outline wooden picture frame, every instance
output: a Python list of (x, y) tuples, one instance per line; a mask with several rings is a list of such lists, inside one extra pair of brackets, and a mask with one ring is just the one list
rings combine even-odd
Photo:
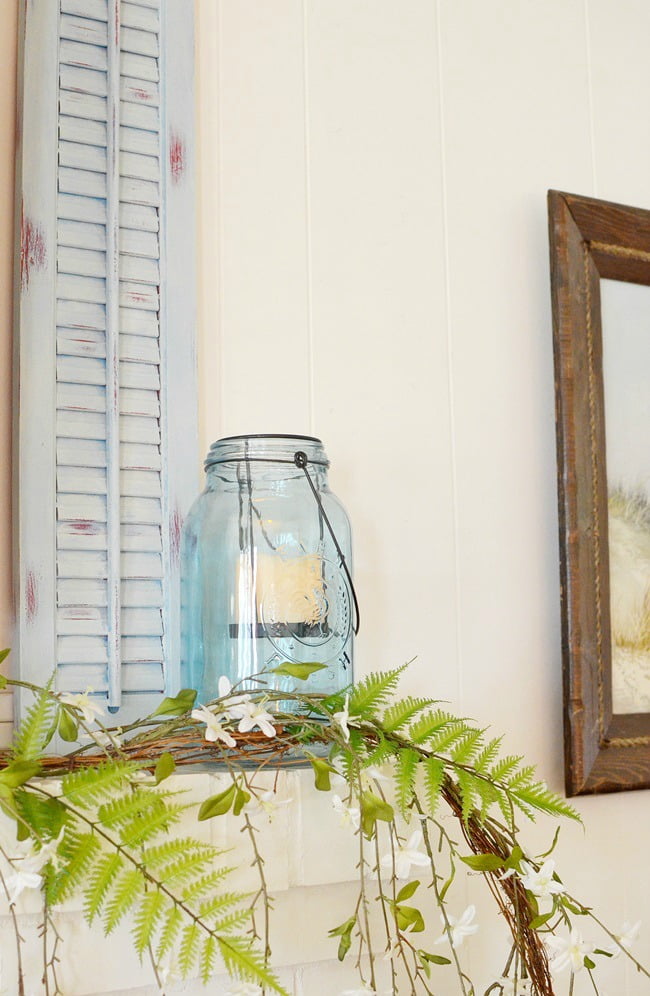
[(650, 285), (650, 211), (551, 190), (548, 194), (555, 371), (561, 583), (565, 771), (567, 795), (598, 793), (650, 787), (650, 712), (614, 712), (612, 690), (612, 621), (610, 607), (610, 562), (605, 403), (601, 301), (601, 279)]

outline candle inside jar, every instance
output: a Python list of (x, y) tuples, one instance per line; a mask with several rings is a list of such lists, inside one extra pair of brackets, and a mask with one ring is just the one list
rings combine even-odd
[(251, 557), (240, 557), (237, 584), (239, 622), (254, 622), (250, 617), (255, 613), (255, 622), (296, 624), (300, 623), (310, 626), (318, 625), (322, 620), (326, 610), (322, 559), (316, 554), (285, 557), (278, 554), (258, 554)]

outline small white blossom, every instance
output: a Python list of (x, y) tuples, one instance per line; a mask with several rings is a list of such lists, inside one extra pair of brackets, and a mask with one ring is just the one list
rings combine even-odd
[(9, 905), (14, 905), (22, 892), (28, 889), (40, 889), (42, 882), (42, 872), (46, 865), (51, 862), (58, 865), (58, 848), (66, 831), (63, 827), (57, 838), (52, 838), (38, 850), (34, 850), (34, 842), (30, 839), (22, 844), (22, 855), (11, 862), (11, 872), (5, 876), (5, 882), (8, 894)]
[(65, 705), (73, 707), (80, 712), (87, 723), (93, 723), (98, 716), (105, 716), (104, 709), (88, 697), (92, 694), (93, 689), (89, 687), (84, 693), (76, 694), (65, 693), (59, 696), (60, 701)]
[(206, 741), (213, 742), (221, 741), (228, 747), (236, 747), (236, 740), (229, 731), (225, 729), (220, 721), (224, 715), (217, 716), (206, 707), (202, 705), (192, 711), (191, 716), (193, 719), (206, 724), (206, 729), (204, 735)]
[(550, 966), (553, 971), (561, 971), (569, 965), (573, 973), (579, 972), (584, 966), (584, 958), (592, 953), (594, 947), (583, 941), (581, 934), (575, 928), (568, 939), (551, 936), (545, 941), (546, 945), (553, 953)]
[[(450, 914), (446, 914), (449, 925), (449, 933), (446, 928), (444, 933), (433, 943), (440, 944), (450, 940), (452, 946), (457, 949), (463, 944), (465, 937), (470, 936), (477, 932), (479, 928), (478, 924), (473, 922), (476, 912), (475, 905), (469, 905), (460, 917), (457, 918)], [(447, 928), (442, 914), (440, 918), (443, 925)]]
[(349, 743), (350, 737), (348, 725), (350, 717), (349, 712), (349, 693), (346, 696), (343, 710), (333, 714), (332, 718), (335, 723), (339, 726), (343, 733), (344, 740)]
[(518, 978), (515, 985), (515, 979), (503, 976), (497, 980), (497, 984), (501, 986), (502, 991), (501, 996), (529, 996), (532, 994), (531, 983), (530, 979), (524, 979)]
[(122, 746), (121, 735), (122, 731), (120, 727), (116, 731), (112, 732), (99, 730), (91, 731), (83, 735), (81, 739), (95, 742), (99, 747), (107, 747), (111, 746), (118, 749)]
[(279, 800), (276, 793), (271, 789), (257, 795), (253, 795), (249, 801), (243, 808), (243, 811), (251, 815), (259, 814), (259, 813), (267, 815), (270, 823), (278, 808), (288, 805), (293, 801), (291, 798)]
[(353, 827), (356, 831), (360, 825), (360, 808), (348, 806), (338, 794), (332, 795), (332, 806), (339, 816), (341, 827)]
[(638, 937), (641, 926), (641, 921), (637, 921), (634, 925), (630, 925), (628, 921), (623, 924), (621, 934), (615, 935), (617, 941), (606, 949), (614, 959), (620, 955), (622, 950), (628, 951), (634, 942)]
[(272, 722), (273, 716), (256, 703), (252, 702), (246, 702), (241, 705), (241, 717), (238, 727), (239, 733), (245, 733), (251, 731), (256, 725), (263, 732), (265, 736), (270, 738), (276, 736), (276, 730)]
[(225, 711), (229, 718), (234, 719), (240, 719), (245, 713), (245, 708), (241, 709), (246, 703), (250, 702), (250, 694), (244, 693), (232, 696), (232, 684), (227, 676), (220, 676), (218, 683), (218, 696), (221, 700), (227, 697), (228, 701), (225, 705)]
[[(408, 879), (412, 865), (423, 867), (429, 865), (430, 861), (429, 856), (417, 849), (422, 841), (422, 834), (421, 830), (416, 830), (405, 844), (395, 847), (394, 864), (394, 874), (399, 879)], [(382, 867), (393, 868), (393, 854), (390, 852), (382, 857), (381, 862)]]
[(521, 879), (523, 886), (537, 898), (546, 899), (563, 892), (564, 888), (561, 882), (554, 878), (555, 861), (549, 859), (542, 864), (537, 871), (528, 861), (521, 861)]

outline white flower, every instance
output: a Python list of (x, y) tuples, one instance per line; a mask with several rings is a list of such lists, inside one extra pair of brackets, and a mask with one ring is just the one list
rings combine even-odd
[(245, 715), (245, 708), (243, 711), (241, 707), (250, 701), (250, 695), (246, 693), (232, 696), (232, 685), (227, 676), (220, 676), (218, 683), (218, 695), (219, 699), (227, 698), (228, 702), (225, 705), (225, 711), (229, 718), (234, 719), (238, 719)]
[(350, 736), (348, 726), (350, 717), (349, 714), (349, 694), (347, 694), (345, 699), (344, 710), (334, 713), (332, 717), (333, 721), (341, 728), (345, 741), (349, 743)]
[(546, 899), (563, 892), (564, 888), (561, 882), (554, 878), (555, 861), (549, 859), (542, 864), (537, 871), (528, 861), (521, 860), (521, 881), (525, 888), (538, 898)]
[[(429, 865), (430, 861), (429, 857), (417, 849), (422, 841), (422, 830), (416, 830), (404, 845), (398, 845), (395, 850), (394, 861), (394, 871), (397, 879), (408, 879), (412, 865), (424, 867)], [(382, 867), (392, 868), (393, 864), (393, 854), (390, 852), (382, 857), (381, 862)]]
[(584, 942), (580, 933), (574, 929), (571, 933), (569, 939), (559, 938), (551, 935), (545, 942), (547, 947), (552, 950), (553, 954), (550, 966), (553, 971), (560, 971), (569, 966), (574, 973), (579, 972), (584, 966), (584, 957), (589, 955), (593, 950), (592, 946)]
[(637, 921), (635, 924), (631, 925), (626, 921), (623, 925), (621, 934), (615, 935), (616, 939), (615, 943), (606, 949), (613, 958), (619, 957), (621, 950), (628, 950), (638, 937), (641, 926), (641, 921)]
[[(457, 948), (461, 946), (466, 936), (470, 936), (478, 931), (479, 925), (472, 922), (476, 914), (476, 910), (474, 905), (469, 905), (463, 913), (457, 920), (452, 914), (447, 914), (447, 919), (449, 923), (449, 933), (445, 928), (444, 934), (433, 943), (438, 944), (451, 940), (452, 947)], [(440, 919), (444, 926), (446, 927), (444, 917), (441, 915)]]
[(256, 726), (269, 738), (276, 735), (276, 731), (271, 721), (273, 716), (256, 703), (248, 701), (244, 703), (239, 707), (241, 711), (241, 718), (238, 727), (239, 732), (244, 733), (249, 732)]
[(497, 979), (497, 984), (501, 986), (502, 992), (501, 996), (528, 996), (532, 993), (530, 980), (518, 978), (516, 984), (514, 978), (504, 977)]
[(223, 726), (220, 721), (224, 716), (217, 716), (204, 706), (200, 706), (192, 711), (191, 716), (193, 719), (206, 724), (206, 728), (204, 736), (206, 741), (213, 742), (222, 741), (227, 747), (236, 747), (236, 739)]
[(90, 700), (89, 696), (92, 694), (93, 689), (89, 687), (84, 693), (78, 694), (71, 694), (67, 693), (59, 695), (59, 699), (64, 705), (68, 705), (81, 712), (84, 719), (87, 723), (91, 723), (95, 721), (96, 717), (105, 715), (103, 708), (95, 702)]
[(42, 882), (42, 871), (50, 861), (57, 865), (57, 851), (66, 830), (62, 828), (57, 838), (52, 838), (37, 851), (34, 850), (34, 843), (31, 839), (23, 844), (23, 855), (11, 862), (12, 870), (5, 878), (9, 904), (14, 905), (21, 894), (27, 889), (40, 889)]
[(81, 740), (91, 740), (101, 747), (106, 747), (111, 746), (118, 749), (122, 746), (121, 736), (122, 730), (119, 728), (114, 732), (98, 730), (83, 734)]
[(252, 815), (259, 813), (267, 814), (270, 823), (276, 811), (279, 807), (289, 805), (293, 800), (290, 798), (282, 800), (278, 800), (277, 795), (273, 790), (269, 790), (257, 795), (253, 795), (251, 799), (243, 808), (244, 812), (248, 813)]
[(356, 830), (360, 825), (360, 808), (348, 806), (338, 794), (332, 795), (332, 805), (334, 809), (340, 817), (340, 825), (343, 827), (352, 827)]

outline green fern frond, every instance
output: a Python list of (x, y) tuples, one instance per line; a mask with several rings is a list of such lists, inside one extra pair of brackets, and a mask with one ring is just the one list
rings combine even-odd
[(379, 672), (371, 674), (353, 687), (349, 701), (349, 713), (365, 717), (370, 717), (379, 709), (386, 706), (398, 683), (405, 666), (386, 672)]
[(457, 742), (450, 754), (451, 760), (458, 765), (471, 765), (478, 750), (483, 746), (483, 731), (478, 729), (474, 729), (465, 734), (459, 742)]
[(153, 840), (161, 830), (167, 831), (170, 827), (179, 822), (181, 816), (192, 806), (188, 804), (177, 804), (172, 806), (164, 805), (155, 812), (151, 811), (134, 819), (121, 830), (120, 835), (121, 843), (126, 846), (133, 847), (139, 846)]
[(195, 880), (197, 875), (206, 871), (214, 857), (198, 851), (189, 851), (159, 869), (157, 877), (175, 889), (182, 885)]
[(506, 783), (511, 774), (516, 771), (523, 759), (521, 755), (509, 755), (499, 760), (487, 773), (491, 781), (498, 783)]
[(124, 868), (124, 860), (118, 851), (104, 854), (94, 866), (88, 877), (88, 883), (84, 889), (84, 914), (89, 923), (99, 914), (111, 886)]
[(439, 732), (428, 740), (427, 747), (432, 753), (442, 753), (449, 752), (454, 745), (468, 737), (473, 732), (463, 720), (456, 719), (449, 723)]
[(172, 906), (169, 912), (166, 916), (160, 931), (156, 953), (156, 959), (159, 963), (169, 952), (175, 943), (183, 923), (183, 916), (181, 910), (178, 906)]
[(558, 817), (563, 816), (580, 822), (581, 818), (577, 811), (563, 798), (550, 791), (544, 782), (537, 782), (512, 792), (513, 800), (521, 807), (525, 807)]
[(165, 800), (177, 794), (177, 793), (149, 790), (130, 786), (125, 793), (105, 803), (99, 807), (97, 815), (103, 826), (109, 829), (114, 829), (127, 824), (134, 819), (143, 816), (152, 810), (159, 810), (165, 807)]
[(467, 824), (470, 816), (476, 807), (476, 802), (477, 792), (476, 783), (477, 779), (470, 773), (462, 769), (455, 772), (457, 783), (461, 798), (463, 823)]
[(375, 748), (369, 752), (364, 760), (364, 767), (369, 766), (379, 766), (392, 760), (396, 755), (398, 750), (397, 746), (384, 738), (379, 730), (379, 740)]
[(178, 955), (178, 963), (181, 975), (185, 977), (189, 975), (199, 955), (201, 936), (201, 929), (196, 922), (191, 922), (183, 928)]
[(57, 705), (50, 693), (52, 678), (38, 695), (27, 711), (15, 734), (12, 750), (13, 759), (28, 760), (34, 760), (40, 758), (45, 748), (50, 741), (55, 731), (55, 717)]
[(63, 779), (63, 794), (71, 803), (86, 807), (98, 805), (129, 784), (129, 777), (135, 773), (139, 767), (137, 763), (129, 761), (111, 760), (99, 764), (95, 767), (91, 767), (66, 774)]
[(491, 808), (498, 803), (500, 792), (490, 781), (480, 778), (476, 778), (476, 787), (480, 802), (480, 810), (478, 817), (480, 822), (484, 822)]
[[(230, 892), (215, 895), (203, 901), (198, 908), (198, 914), (201, 919), (208, 920), (218, 914), (224, 913), (233, 906), (240, 903), (248, 897), (242, 893)], [(250, 916), (250, 911), (246, 910), (246, 916)]]
[(536, 771), (535, 765), (527, 765), (506, 780), (506, 785), (509, 790), (514, 792), (524, 788), (532, 784)]
[(420, 759), (420, 754), (412, 748), (406, 748), (400, 749), (395, 766), (395, 779), (396, 801), (401, 813), (405, 816), (411, 807), (415, 788), (416, 773)]
[(169, 906), (169, 898), (157, 888), (145, 893), (133, 917), (133, 929), (132, 933), (134, 945), (139, 957), (152, 942), (159, 922), (165, 909)]
[(477, 772), (488, 775), (489, 768), (494, 764), (499, 753), (503, 739), (503, 735), (490, 740), (483, 748), (473, 762), (473, 766)]
[(389, 706), (384, 712), (381, 720), (381, 724), (384, 730), (388, 732), (396, 732), (402, 728), (417, 714), (427, 708), (435, 704), (434, 700), (422, 698), (415, 698), (409, 696)]
[(217, 935), (219, 950), (228, 974), (244, 981), (248, 981), (258, 985), (262, 988), (269, 988), (283, 996), (290, 996), (266, 966), (262, 957), (258, 952), (254, 950), (249, 942), (237, 937), (226, 937)]
[(46, 884), (46, 894), (49, 905), (53, 905), (61, 902), (73, 895), (83, 884), (93, 863), (101, 851), (101, 846), (95, 834), (91, 833), (79, 833), (69, 830), (60, 849), (60, 856), (66, 862), (60, 871), (55, 872), (47, 877)]
[(181, 893), (181, 901), (186, 902), (197, 899), (201, 896), (212, 891), (220, 886), (224, 879), (236, 869), (229, 867), (225, 867), (214, 870), (209, 874), (202, 877), (195, 882), (187, 886)]
[(451, 724), (457, 724), (462, 722), (452, 715), (440, 709), (428, 712), (410, 725), (407, 736), (410, 741), (416, 744), (422, 744), (440, 732)]
[(445, 764), (441, 759), (433, 757), (428, 757), (423, 761), (425, 785), (425, 796), (429, 813), (434, 814), (438, 804), (445, 775)]
[(14, 801), (17, 811), (23, 819), (32, 829), (36, 837), (56, 838), (67, 819), (67, 811), (57, 798), (46, 798), (38, 793), (23, 788), (14, 790)]
[(217, 938), (209, 935), (206, 939), (201, 952), (200, 961), (200, 977), (205, 987), (214, 971), (214, 965), (218, 952)]
[(246, 924), (250, 924), (251, 916), (251, 912), (248, 908), (232, 912), (217, 921), (213, 924), (213, 930), (219, 934), (226, 934), (235, 929), (239, 929)]
[(104, 932), (108, 935), (129, 912), (135, 903), (144, 891), (145, 885), (145, 880), (139, 868), (129, 868), (121, 874), (112, 890), (106, 905), (103, 924)]
[[(210, 844), (202, 842), (190, 837), (175, 837), (164, 841), (160, 844), (154, 844), (147, 847), (143, 853), (143, 860), (149, 869), (154, 870), (164, 868), (171, 863), (191, 853), (201, 854), (206, 862), (210, 862), (224, 854), (224, 851)], [(162, 873), (159, 877), (163, 877)]]

